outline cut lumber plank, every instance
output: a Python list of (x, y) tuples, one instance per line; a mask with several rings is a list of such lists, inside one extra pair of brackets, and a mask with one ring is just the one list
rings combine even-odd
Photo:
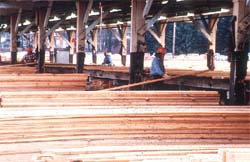
[[(1, 92), (0, 95), (1, 100), (0, 105), (3, 107), (35, 107), (58, 106), (102, 106), (106, 105), (115, 106), (134, 106), (138, 105), (142, 106), (159, 105), (157, 106), (176, 105), (212, 105), (219, 105), (219, 93), (212, 91), (159, 91), (161, 92), (153, 91), (111, 91), (78, 91), (66, 92), (51, 91), (37, 92), (23, 91), (21, 92)], [(46, 87), (48, 88), (60, 88), (60, 86), (56, 86), (52, 84)], [(71, 87), (65, 83), (62, 87)]]
[(85, 74), (0, 74), (0, 90), (3, 91), (8, 91), (29, 90), (78, 90), (85, 90), (87, 82), (87, 77), (89, 77)]

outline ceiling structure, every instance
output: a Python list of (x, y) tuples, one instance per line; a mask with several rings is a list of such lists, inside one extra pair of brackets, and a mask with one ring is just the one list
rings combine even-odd
[[(39, 8), (47, 8), (50, 2), (53, 1), (52, 9), (50, 16), (50, 20), (48, 24), (48, 29), (56, 23), (57, 19), (66, 20), (60, 25), (65, 29), (71, 26), (75, 26), (76, 22), (76, 9), (75, 0), (52, 0), (48, 1), (40, 0), (0, 0), (0, 25), (1, 30), (8, 29), (6, 25), (10, 24), (9, 23), (10, 15), (17, 14), (22, 9), (20, 25), (19, 29), (22, 30), (28, 23), (26, 22), (35, 22), (35, 11)], [(160, 20), (164, 20), (175, 17), (189, 16), (212, 13), (220, 13), (227, 12), (231, 10), (233, 6), (232, 0), (167, 0), (154, 0), (149, 13), (145, 18), (150, 19), (159, 12), (162, 15)], [(103, 18), (102, 22), (105, 24), (112, 24), (124, 22), (129, 22), (131, 18), (131, 0), (94, 0), (92, 9), (88, 20), (88, 24), (90, 24), (94, 21), (100, 17), (100, 13), (101, 7), (103, 12), (108, 12), (107, 16)], [(89, 0), (83, 0), (87, 6)]]

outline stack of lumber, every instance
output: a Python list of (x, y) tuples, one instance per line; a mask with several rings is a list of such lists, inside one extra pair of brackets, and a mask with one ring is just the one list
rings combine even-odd
[(35, 66), (29, 66), (22, 64), (16, 64), (14, 65), (6, 65), (0, 66), (0, 74), (33, 74), (37, 72), (35, 71), (37, 71)]
[[(228, 71), (209, 71), (199, 74), (194, 75), (194, 76), (199, 77), (208, 77), (214, 79), (229, 79), (230, 77), (230, 72)], [(181, 75), (189, 74), (193, 72), (194, 72), (194, 70), (180, 69), (168, 69), (166, 70), (168, 75), (172, 76)], [(250, 78), (249, 73), (246, 77), (246, 80), (250, 80)]]
[(0, 90), (3, 91), (9, 91), (28, 90), (85, 90), (88, 75), (84, 74), (0, 74)]
[(235, 146), (231, 145), (233, 148), (227, 148), (231, 146), (229, 145), (224, 146), (220, 145), (211, 145), (203, 146), (197, 145), (193, 146), (183, 145), (176, 146), (172, 145), (164, 146), (111, 146), (107, 147), (103, 146), (96, 146), (80, 148), (62, 149), (51, 149), (43, 150), (40, 155), (37, 156), (35, 161), (43, 162), (66, 162), (73, 161), (84, 162), (88, 161), (109, 162), (138, 162), (142, 161), (153, 162), (167, 162), (165, 161), (174, 162), (249, 162), (250, 158), (250, 148), (242, 145)]
[(105, 106), (109, 105), (116, 106), (151, 106), (160, 105), (158, 106), (175, 105), (219, 105), (219, 96), (218, 92), (212, 91), (60, 91), (62, 92), (54, 91), (36, 91), (32, 92), (28, 91), (23, 91), (21, 92), (1, 92), (0, 95), (1, 99), (0, 103), (1, 107), (30, 107), (53, 106)]
[[(85, 71), (101, 71), (109, 73), (129, 73), (129, 67), (114, 67), (110, 66), (94, 65), (85, 65), (84, 68)], [(228, 79), (230, 78), (230, 74), (229, 71), (209, 71), (204, 73), (195, 75), (193, 76), (200, 77), (209, 77), (215, 79)], [(185, 69), (168, 69), (170, 68), (166, 69), (167, 74), (171, 76), (182, 75), (189, 75), (187, 74), (195, 73), (195, 70)], [(71, 64), (46, 64), (46, 68), (49, 69), (61, 69), (59, 70), (60, 72), (65, 71), (62, 69), (75, 69), (75, 65)], [(148, 74), (150, 70), (149, 68), (145, 68), (145, 70)], [(246, 75), (246, 80), (250, 80), (249, 72), (247, 77)], [(51, 70), (49, 71), (54, 71), (52, 70)]]
[[(249, 107), (190, 106), (98, 106), (86, 107), (41, 107), (25, 109), (15, 108), (2, 108), (0, 115), (0, 161), (16, 161), (20, 162), (29, 161), (42, 161), (47, 152), (55, 154), (62, 155), (66, 162), (79, 160), (86, 161), (133, 161), (164, 161), (179, 162), (193, 154), (193, 158), (198, 158), (198, 154), (204, 154), (204, 157), (210, 156), (218, 160), (216, 149), (226, 147), (250, 147), (250, 111)], [(204, 162), (208, 162), (205, 157)]]

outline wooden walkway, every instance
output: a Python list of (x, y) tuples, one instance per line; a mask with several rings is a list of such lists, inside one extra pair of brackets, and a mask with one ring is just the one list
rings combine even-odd
[[(84, 68), (86, 72), (91, 71), (99, 71), (106, 72), (121, 73), (128, 74), (129, 72), (129, 68), (127, 67), (114, 67), (110, 66), (94, 65), (85, 65)], [(207, 71), (207, 72), (200, 74), (195, 75), (195, 76), (200, 77), (209, 77), (215, 79), (228, 79), (230, 78), (230, 74), (229, 71)], [(194, 70), (176, 69), (166, 69), (167, 74), (171, 76), (179, 75), (183, 75), (188, 74), (195, 72)], [(75, 65), (71, 64), (46, 64), (46, 68), (51, 69), (55, 68), (62, 69), (75, 69)], [(250, 73), (248, 73), (246, 79), (246, 80), (250, 80)], [(146, 67), (145, 72), (149, 73), (149, 68), (148, 70)]]

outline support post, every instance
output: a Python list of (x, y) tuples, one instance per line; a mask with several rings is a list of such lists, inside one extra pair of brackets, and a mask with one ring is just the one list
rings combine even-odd
[(38, 19), (38, 33), (39, 31), (38, 40), (38, 51), (39, 55), (38, 60), (38, 72), (40, 73), (44, 73), (45, 69), (45, 47), (46, 31), (44, 25), (45, 18), (46, 14), (46, 9), (42, 8), (41, 8), (37, 10), (37, 15), (36, 15)]
[[(143, 77), (144, 59), (144, 44), (145, 40), (144, 35), (142, 35), (138, 34), (139, 30), (145, 25), (145, 21), (142, 14), (144, 9), (145, 3), (145, 1), (137, 0), (131, 0), (132, 5), (131, 14), (131, 42), (130, 49), (131, 47), (130, 62), (130, 84), (143, 81)], [(141, 87), (136, 87), (136, 89), (141, 89)]]
[(216, 17), (211, 17), (209, 20), (208, 29), (209, 27), (209, 32), (211, 40), (211, 43), (209, 43), (209, 49), (213, 50), (214, 53), (216, 53), (216, 37), (218, 20), (218, 16), (214, 16)]
[(176, 37), (176, 22), (174, 22), (173, 25), (173, 37), (172, 50), (172, 55), (175, 55), (175, 51)]
[(12, 15), (11, 17), (10, 15), (10, 37), (11, 41), (10, 39), (11, 44), (10, 48), (11, 56), (11, 64), (13, 64), (17, 63), (17, 33), (15, 29), (16, 21), (17, 21), (17, 17), (16, 15)]
[(77, 1), (76, 3), (77, 9), (77, 13), (78, 17), (77, 18), (77, 50), (76, 48), (77, 54), (77, 63), (76, 65), (77, 73), (83, 73), (83, 71), (85, 56), (84, 50), (85, 48), (85, 24), (83, 22), (84, 17), (86, 9), (85, 3), (81, 1)]
[(123, 66), (126, 66), (126, 62), (127, 48), (127, 27), (128, 26), (125, 25), (121, 26), (121, 30), (120, 30), (121, 32), (120, 33), (122, 42), (121, 40), (121, 52), (120, 50), (121, 56), (121, 61)]
[(56, 33), (52, 32), (50, 36), (50, 63), (56, 63), (56, 60), (55, 57), (56, 59), (55, 54), (55, 38), (54, 34)]
[(91, 45), (92, 55), (92, 61), (95, 65), (97, 62), (97, 50), (98, 36), (98, 30), (97, 29), (93, 29), (91, 33), (92, 41)]
[(166, 31), (167, 23), (163, 23), (165, 24), (159, 24), (158, 34), (160, 39), (161, 44), (165, 49), (166, 45)]
[(72, 64), (73, 62), (73, 57), (76, 52), (76, 35), (75, 31), (70, 31), (69, 34), (70, 42), (71, 46), (70, 44), (69, 57), (69, 63)]
[[(246, 15), (247, 11), (246, 6), (246, 0), (233, 0), (234, 6), (233, 11), (233, 15), (236, 16), (235, 27), (235, 48), (233, 56), (235, 60), (235, 65), (234, 65), (235, 71), (235, 76), (234, 78), (230, 78), (231, 81), (235, 83), (234, 87), (230, 87), (230, 91), (234, 90), (234, 94), (232, 94), (234, 98), (235, 103), (231, 103), (237, 105), (243, 105), (247, 104), (246, 97), (246, 83), (245, 79), (247, 71), (248, 51), (247, 47), (245, 47), (246, 39), (246, 31), (240, 29), (240, 24), (241, 20), (243, 20)], [(232, 63), (234, 64), (234, 62), (230, 62)], [(229, 84), (232, 86), (234, 85)], [(231, 73), (233, 73), (232, 70)]]

